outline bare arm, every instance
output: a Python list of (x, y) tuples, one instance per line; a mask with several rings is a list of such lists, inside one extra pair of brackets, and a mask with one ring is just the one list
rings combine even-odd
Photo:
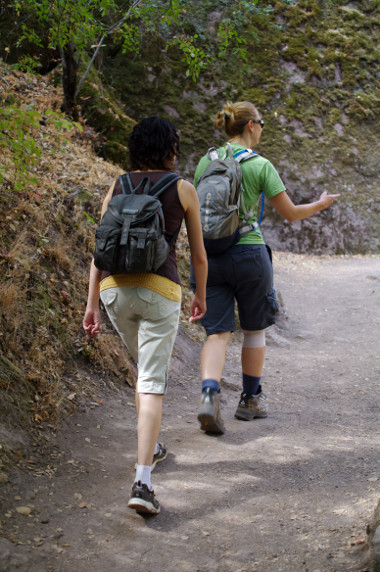
[[(83, 328), (86, 333), (92, 336), (96, 336), (100, 331), (100, 313), (99, 306), (100, 286), (100, 282), (102, 271), (96, 268), (92, 259), (90, 270), (89, 284), (87, 304), (83, 321)], [(112, 196), (114, 185), (114, 183), (110, 188), (103, 202), (101, 215), (102, 217), (107, 208), (108, 203)]]
[(99, 304), (100, 286), (101, 271), (94, 266), (94, 263), (92, 259), (90, 270), (89, 287), (87, 303), (83, 323), (83, 328), (86, 333), (92, 336), (96, 336), (100, 330), (100, 315)]
[(290, 222), (293, 222), (304, 219), (318, 212), (327, 208), (332, 204), (334, 200), (340, 196), (340, 194), (328, 194), (325, 190), (321, 195), (318, 201), (307, 204), (296, 205), (295, 206), (285, 190), (270, 199), (271, 204), (282, 217)]
[(206, 311), (206, 287), (208, 267), (207, 256), (204, 246), (200, 218), (200, 210), (198, 198), (195, 187), (185, 179), (179, 189), (179, 197), (182, 205), (185, 211), (185, 219), (196, 283), (196, 290), (191, 305), (191, 314), (190, 321), (198, 320), (203, 317)]

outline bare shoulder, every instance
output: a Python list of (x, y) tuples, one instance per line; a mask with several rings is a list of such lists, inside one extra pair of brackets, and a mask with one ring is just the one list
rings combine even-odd
[(185, 211), (190, 207), (197, 203), (198, 199), (196, 190), (192, 183), (191, 183), (185, 179), (183, 179), (178, 182), (178, 193), (180, 201)]

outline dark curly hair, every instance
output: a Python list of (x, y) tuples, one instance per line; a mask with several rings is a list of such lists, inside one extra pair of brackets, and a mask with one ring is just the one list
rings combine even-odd
[(172, 159), (174, 156), (179, 157), (179, 136), (177, 131), (173, 124), (166, 120), (159, 117), (154, 116), (144, 119), (135, 125), (129, 139), (129, 149), (131, 168), (133, 170), (167, 170), (166, 161)]

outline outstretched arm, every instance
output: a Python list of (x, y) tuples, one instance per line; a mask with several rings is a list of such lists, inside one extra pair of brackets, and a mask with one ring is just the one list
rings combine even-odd
[(204, 246), (200, 218), (200, 210), (198, 198), (195, 188), (192, 184), (184, 180), (179, 190), (179, 197), (182, 205), (185, 211), (185, 220), (189, 242), (196, 284), (196, 290), (191, 303), (191, 314), (190, 321), (194, 321), (202, 318), (206, 312), (206, 287), (208, 267), (207, 256)]
[(270, 199), (271, 204), (282, 217), (290, 222), (293, 222), (304, 219), (318, 212), (327, 208), (332, 204), (334, 200), (340, 196), (340, 194), (328, 194), (325, 190), (321, 195), (318, 201), (307, 204), (296, 205), (295, 206), (285, 190)]

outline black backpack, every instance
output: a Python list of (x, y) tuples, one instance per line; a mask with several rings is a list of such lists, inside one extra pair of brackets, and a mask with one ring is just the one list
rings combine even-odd
[[(258, 155), (255, 151), (248, 149), (238, 152), (234, 155), (230, 143), (227, 143), (227, 149), (224, 157), (220, 157), (217, 148), (210, 148), (207, 154), (210, 161), (200, 178), (197, 185), (197, 191), (200, 204), (200, 210), (202, 229), (205, 247), (208, 254), (213, 255), (223, 252), (238, 241), (240, 237), (252, 230), (252, 226), (249, 222), (254, 210), (247, 212), (241, 196), (243, 190), (242, 172), (241, 163)], [(240, 218), (240, 206), (243, 213), (243, 222)]]
[(134, 188), (128, 172), (119, 178), (123, 193), (112, 197), (104, 214), (100, 224), (95, 233), (96, 243), (94, 254), (94, 263), (97, 268), (114, 274), (131, 273), (154, 272), (164, 263), (169, 253), (171, 246), (178, 234), (180, 227), (168, 243), (165, 237), (165, 222), (161, 202), (158, 197), (166, 189), (181, 177), (173, 173), (168, 173), (152, 186), (149, 177), (146, 177)]

